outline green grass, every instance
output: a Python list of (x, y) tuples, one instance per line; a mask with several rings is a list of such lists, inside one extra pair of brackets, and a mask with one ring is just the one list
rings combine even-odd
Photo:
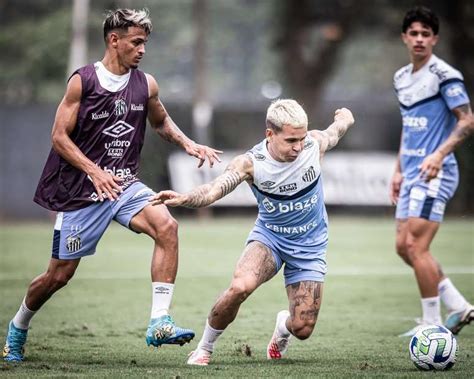
[[(286, 359), (274, 362), (265, 360), (265, 347), (273, 331), (275, 314), (288, 306), (281, 274), (262, 286), (244, 303), (236, 320), (219, 339), (210, 367), (189, 367), (185, 363), (188, 352), (197, 345), (209, 310), (216, 298), (229, 284), (232, 272), (252, 223), (252, 219), (220, 219), (201, 222), (194, 219), (180, 220), (180, 264), (171, 313), (179, 325), (194, 328), (198, 338), (185, 347), (167, 346), (158, 350), (146, 348), (144, 334), (148, 322), (151, 296), (149, 270), (152, 242), (145, 236), (135, 235), (116, 225), (110, 228), (99, 245), (96, 255), (83, 260), (74, 278), (67, 287), (57, 293), (34, 318), (27, 345), (27, 360), (21, 365), (0, 363), (0, 376), (11, 377), (151, 377), (156, 378), (197, 377), (388, 377), (417, 377), (434, 374), (419, 372), (408, 359), (408, 340), (395, 336), (413, 326), (413, 318), (421, 314), (418, 292), (413, 275), (394, 253), (394, 225), (392, 220), (381, 218), (352, 218), (332, 217), (328, 258), (329, 268), (320, 316), (313, 336), (305, 341), (293, 340)], [(6, 325), (16, 311), (31, 279), (45, 269), (50, 255), (52, 226), (45, 224), (5, 224), (0, 226), (0, 337), (3, 342)], [(474, 301), (474, 231), (472, 220), (446, 220), (438, 235), (432, 249), (453, 281), (470, 301)], [(458, 338), (459, 348), (458, 361), (451, 371), (436, 373), (436, 377), (474, 377), (474, 325), (465, 327)], [(243, 353), (250, 348), (250, 356)]]

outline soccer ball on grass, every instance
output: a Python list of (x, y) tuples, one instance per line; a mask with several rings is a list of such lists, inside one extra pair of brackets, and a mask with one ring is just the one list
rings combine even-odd
[(409, 345), (410, 357), (417, 368), (421, 370), (448, 370), (453, 366), (456, 360), (457, 346), (457, 341), (451, 332), (446, 327), (435, 325), (428, 325), (420, 328), (412, 338)]

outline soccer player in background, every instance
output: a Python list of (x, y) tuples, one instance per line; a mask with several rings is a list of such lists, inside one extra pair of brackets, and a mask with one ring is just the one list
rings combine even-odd
[(248, 296), (262, 284), (276, 275), (283, 265), (286, 289), (289, 302), (289, 310), (282, 310), (277, 314), (275, 330), (267, 348), (267, 359), (279, 359), (287, 350), (291, 336), (304, 340), (312, 334), (321, 305), (324, 279), (326, 272), (326, 250), (328, 241), (327, 228), (328, 224), (323, 195), (320, 160), (324, 153), (335, 146), (354, 121), (352, 113), (344, 108), (336, 110), (333, 123), (325, 131), (307, 130), (308, 122), (306, 113), (296, 101), (287, 99), (273, 102), (268, 109), (266, 120), (266, 138), (246, 153), (235, 157), (223, 173), (210, 183), (202, 185), (183, 195), (173, 191), (161, 191), (150, 200), (155, 204), (196, 208), (208, 206), (231, 192), (243, 181), (248, 183), (258, 202), (258, 217), (246, 243), (246, 247), (235, 269), (230, 286), (219, 298), (209, 314), (202, 337), (197, 348), (189, 357), (188, 365), (208, 365), (216, 340), (236, 317), (240, 306)]
[[(397, 229), (396, 236), (396, 249), (401, 258), (413, 268), (421, 295), (422, 313), (421, 324), (442, 324), (440, 308), (440, 299), (446, 307), (448, 314), (444, 325), (456, 334), (474, 318), (474, 309), (455, 287), (430, 252), (430, 245), (443, 219), (446, 204), (453, 196), (458, 184), (458, 167), (453, 151), (474, 131), (474, 120), (461, 73), (433, 54), (433, 49), (438, 40), (439, 22), (437, 17), (430, 9), (423, 7), (416, 7), (406, 13), (402, 26), (402, 39), (408, 50), (411, 63), (398, 70), (394, 76), (394, 85), (401, 111), (403, 126), (399, 153), (395, 171), (391, 182), (390, 191), (391, 201), (397, 205), (396, 210)], [(418, 326), (401, 335), (408, 336), (414, 335)]]
[(151, 206), (147, 199), (154, 193), (137, 178), (141, 149), (143, 145), (147, 118), (155, 131), (164, 139), (177, 145), (200, 160), (200, 167), (207, 159), (212, 167), (221, 152), (194, 142), (184, 135), (169, 116), (160, 100), (157, 82), (152, 76), (136, 69), (145, 53), (145, 45), (153, 27), (147, 10), (119, 9), (108, 13), (103, 25), (106, 48), (103, 60), (78, 69), (70, 77), (65, 94), (57, 110), (52, 133), (52, 148), (38, 185), (34, 200), (43, 207), (58, 212), (54, 229), (52, 254), (47, 271), (33, 280), (17, 313), (9, 324), (3, 356), (6, 361), (23, 361), (23, 351), (31, 318), (51, 296), (72, 278), (82, 257), (95, 253), (97, 243), (113, 219), (134, 232), (148, 234), (155, 242), (151, 265), (152, 293), (151, 319), (146, 335), (147, 345), (180, 344), (188, 342), (194, 337), (194, 331), (177, 327), (168, 313), (177, 272), (178, 256), (177, 224), (165, 206)]

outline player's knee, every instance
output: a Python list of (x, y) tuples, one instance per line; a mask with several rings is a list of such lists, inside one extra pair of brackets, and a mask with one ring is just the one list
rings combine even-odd
[(410, 261), (408, 253), (407, 245), (405, 241), (397, 241), (396, 244), (396, 251), (399, 256), (407, 263), (410, 264)]
[(422, 254), (424, 253), (426, 249), (422, 246), (420, 244), (416, 239), (409, 239), (406, 244), (406, 254), (409, 260), (412, 261), (418, 258)]
[(243, 281), (238, 280), (234, 280), (231, 284), (230, 288), (228, 290), (229, 295), (230, 295), (233, 300), (238, 302), (241, 303), (252, 293), (252, 289)]
[(164, 222), (160, 222), (160, 224), (155, 226), (155, 235), (153, 236), (155, 240), (172, 239), (172, 240), (177, 239), (178, 231), (178, 223), (173, 217), (169, 216)]

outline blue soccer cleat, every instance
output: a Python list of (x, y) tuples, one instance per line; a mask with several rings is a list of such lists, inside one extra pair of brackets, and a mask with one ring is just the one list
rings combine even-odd
[(177, 327), (169, 314), (155, 319), (151, 319), (146, 334), (146, 342), (149, 347), (151, 345), (159, 348), (162, 344), (174, 344), (183, 345), (189, 342), (194, 338), (195, 334), (192, 330)]
[(448, 328), (454, 335), (458, 334), (463, 327), (469, 323), (474, 320), (474, 306), (470, 304), (467, 304), (466, 308), (460, 311), (456, 311), (449, 314), (446, 319), (445, 324), (446, 328)]
[(14, 326), (13, 322), (12, 320), (9, 324), (6, 341), (5, 345), (3, 349), (3, 358), (5, 361), (18, 362), (23, 361), (24, 357), (24, 346), (26, 342), (28, 330), (20, 329)]

